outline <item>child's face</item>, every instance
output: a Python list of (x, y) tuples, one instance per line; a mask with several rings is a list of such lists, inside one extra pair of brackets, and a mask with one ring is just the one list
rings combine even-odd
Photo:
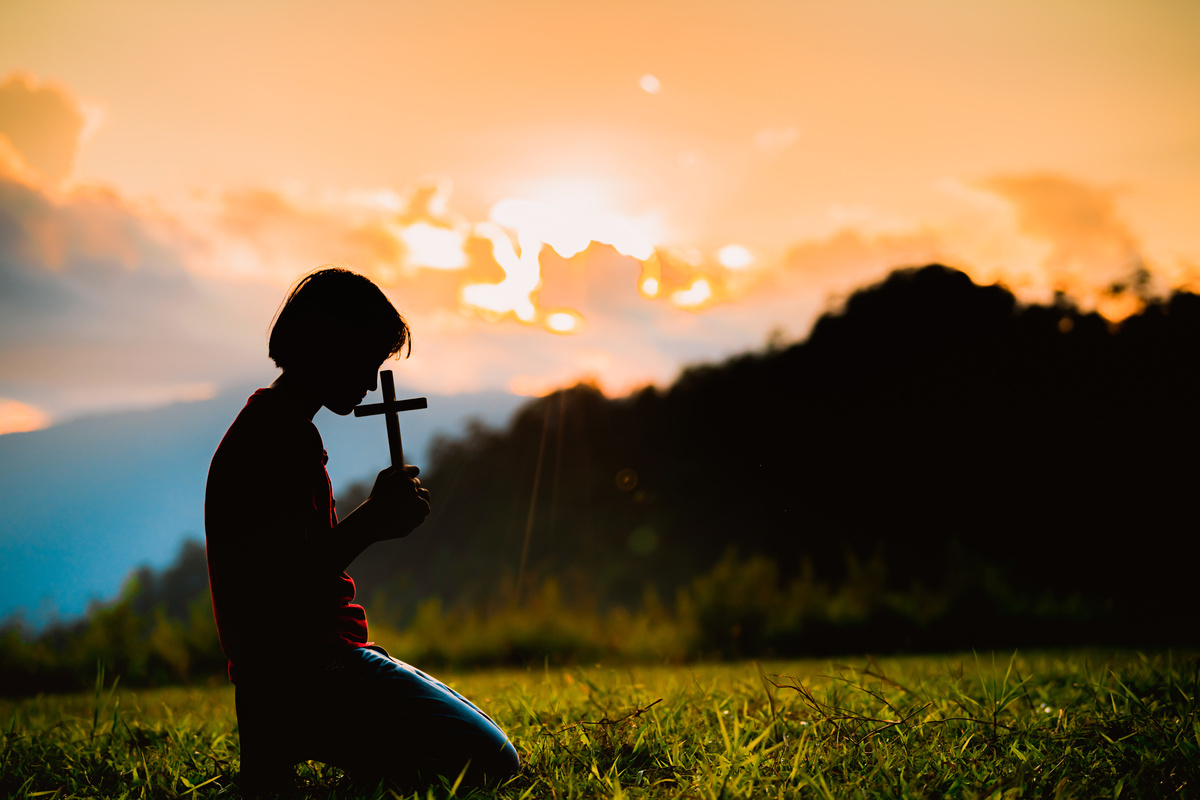
[(350, 414), (355, 406), (361, 403), (367, 393), (376, 389), (378, 371), (384, 359), (372, 350), (352, 356), (344, 356), (329, 363), (321, 380), (321, 390), (322, 404), (335, 414), (344, 416)]

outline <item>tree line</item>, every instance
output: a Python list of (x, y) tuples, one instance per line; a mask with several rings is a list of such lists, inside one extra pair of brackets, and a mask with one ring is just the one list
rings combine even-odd
[[(807, 339), (688, 369), (670, 386), (611, 399), (586, 383), (528, 402), (502, 430), (474, 424), (462, 436), (437, 441), (421, 481), (433, 491), (434, 512), (409, 539), (373, 546), (351, 568), (373, 625), (411, 657), (464, 665), (603, 657), (669, 659), (1078, 644), (1195, 645), (1190, 580), (1198, 555), (1191, 504), (1197, 436), (1194, 414), (1200, 395), (1200, 298), (1187, 292), (1141, 298), (1142, 310), (1116, 325), (1060, 296), (1047, 305), (1023, 305), (1003, 286), (978, 286), (959, 270), (935, 265), (897, 271), (820, 318)], [(139, 680), (163, 682), (219, 673), (223, 666), (209, 614), (202, 544), (192, 542), (168, 571), (139, 570), (119, 601), (94, 609), (89, 618), (32, 636), (11, 623), (0, 637), (0, 674), (8, 686), (67, 686), (105, 657)], [(362, 483), (338, 494), (341, 508), (353, 508), (370, 487)]]

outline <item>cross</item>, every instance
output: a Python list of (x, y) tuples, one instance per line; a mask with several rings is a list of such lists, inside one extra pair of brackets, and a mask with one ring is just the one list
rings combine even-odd
[(383, 403), (356, 406), (353, 410), (356, 417), (384, 414), (386, 423), (391, 458), (393, 467), (401, 467), (405, 465), (397, 412), (427, 408), (427, 399), (422, 397), (396, 401), (395, 392), (392, 370), (383, 370), (380, 374), (380, 381), (383, 398)]

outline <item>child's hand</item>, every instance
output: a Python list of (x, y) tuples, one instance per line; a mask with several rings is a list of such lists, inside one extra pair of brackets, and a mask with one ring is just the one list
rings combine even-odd
[(409, 465), (402, 468), (389, 467), (379, 473), (367, 501), (372, 508), (379, 540), (405, 537), (423, 522), (430, 511), (429, 492), (419, 484), (419, 467)]

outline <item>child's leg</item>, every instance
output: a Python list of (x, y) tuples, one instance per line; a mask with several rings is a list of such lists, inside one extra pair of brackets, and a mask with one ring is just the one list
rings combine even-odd
[(279, 686), (238, 684), (234, 689), (241, 757), (240, 786), (246, 794), (272, 794), (290, 787), (295, 777), (294, 766), (300, 759), (293, 737), (296, 732), (295, 722), (290, 711), (294, 699)]
[(340, 713), (327, 713), (329, 719), (340, 718), (339, 733), (324, 740), (322, 752), (313, 757), (333, 763), (366, 780), (388, 777), (404, 785), (427, 783), (438, 774), (454, 779), (467, 767), (466, 781), (473, 784), (510, 777), (519, 769), (519, 757), (505, 735), (487, 715), (456, 692), (430, 676), (379, 651), (363, 648), (347, 652), (322, 679), (326, 687), (320, 692), (340, 706)]

